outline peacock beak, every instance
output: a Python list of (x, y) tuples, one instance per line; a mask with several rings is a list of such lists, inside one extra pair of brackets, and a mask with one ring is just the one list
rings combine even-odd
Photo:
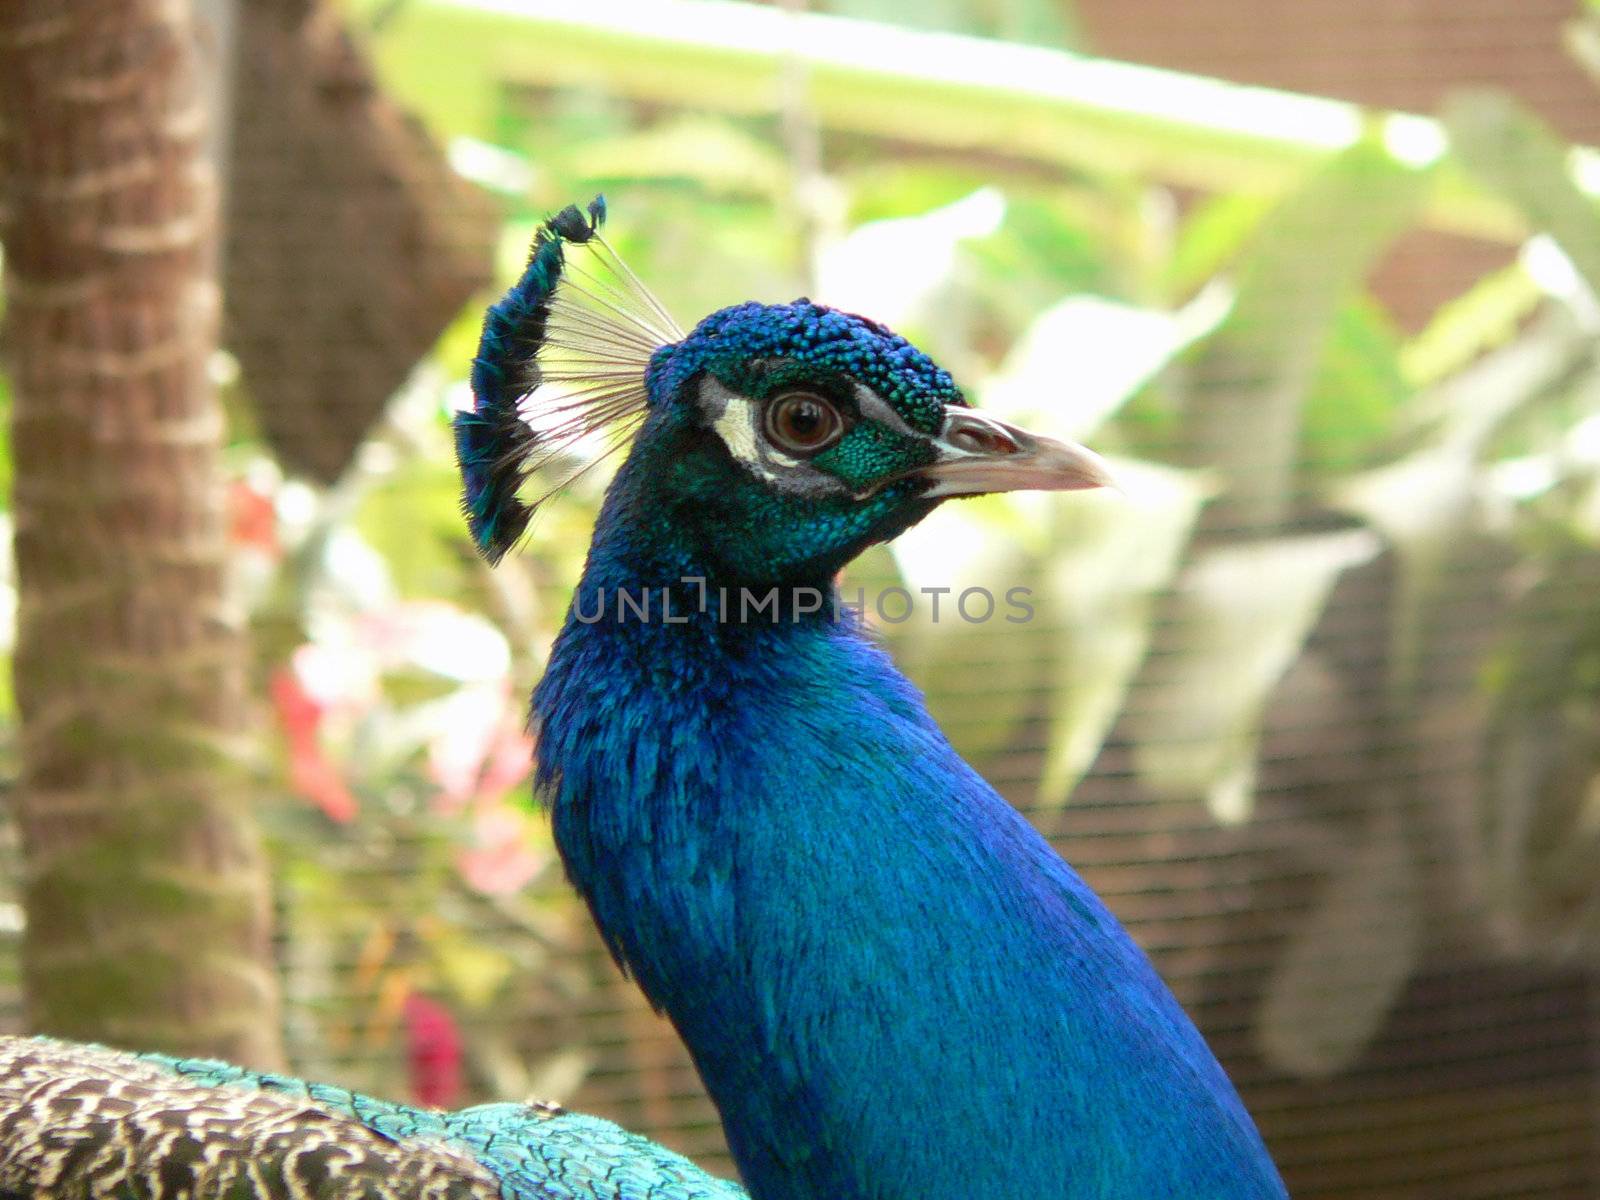
[(1028, 432), (996, 418), (970, 409), (950, 410), (935, 442), (940, 458), (916, 473), (934, 484), (924, 495), (928, 498), (1022, 490), (1074, 490), (1118, 486), (1108, 466), (1101, 457), (1084, 446)]

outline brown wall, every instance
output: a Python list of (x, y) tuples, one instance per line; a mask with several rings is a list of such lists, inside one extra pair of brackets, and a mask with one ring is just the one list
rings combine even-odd
[(1600, 142), (1600, 94), (1561, 46), (1561, 25), (1578, 11), (1578, 0), (1075, 0), (1079, 21), (1097, 53), (1247, 82), (1329, 95), (1377, 105), (1431, 112), (1451, 89), (1466, 86), (1497, 86), (1513, 90), (1574, 139)]
[[(1573, 140), (1600, 144), (1600, 89), (1563, 50), (1561, 26), (1579, 11), (1580, 0), (1075, 0), (1075, 9), (1091, 50), (1108, 56), (1246, 82), (1342, 98), (1372, 105), (1432, 113), (1450, 92), (1465, 87), (1496, 87), (1510, 90)], [(1417, 234), (1404, 239), (1378, 274), (1377, 289), (1405, 325), (1415, 329), (1437, 305), (1507, 259), (1507, 251), (1439, 235)]]

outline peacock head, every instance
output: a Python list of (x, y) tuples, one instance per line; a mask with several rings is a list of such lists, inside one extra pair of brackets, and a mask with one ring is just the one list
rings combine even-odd
[[(898, 536), (946, 498), (1020, 489), (1081, 489), (1106, 485), (1111, 479), (1099, 457), (1083, 447), (1030, 433), (972, 409), (946, 372), (903, 338), (875, 322), (802, 299), (786, 305), (740, 304), (714, 312), (685, 335), (600, 236), (603, 200), (583, 212), (569, 207), (539, 230), (528, 268), (517, 285), (489, 311), (473, 374), (475, 409), (457, 415), (456, 430), (468, 521), (481, 551), (494, 562), (522, 535), (537, 504), (599, 456), (571, 456), (581, 443), (605, 436), (628, 453), (603, 519), (604, 532), (658, 550), (662, 560), (731, 584), (778, 584), (826, 579), (869, 544)], [(521, 497), (526, 481), (556, 469), (557, 480), (535, 500)], [(570, 259), (564, 245), (590, 251), (589, 270)]]

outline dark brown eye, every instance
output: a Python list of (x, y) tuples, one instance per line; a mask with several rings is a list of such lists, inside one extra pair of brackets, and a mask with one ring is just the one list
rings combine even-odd
[(767, 405), (765, 416), (766, 432), (769, 440), (778, 448), (792, 454), (807, 455), (814, 454), (837, 442), (844, 432), (844, 420), (833, 403), (820, 395), (808, 392), (790, 392), (778, 396)]

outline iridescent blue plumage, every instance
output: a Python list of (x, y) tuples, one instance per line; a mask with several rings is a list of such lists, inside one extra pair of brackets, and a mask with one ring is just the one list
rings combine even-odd
[(448, 1113), (416, 1108), (278, 1074), (253, 1072), (216, 1061), (129, 1054), (47, 1039), (0, 1038), (0, 1196), (8, 1200), (541, 1200), (742, 1200), (739, 1187), (707, 1175), (682, 1157), (600, 1119), (541, 1104), (489, 1104)]
[[(969, 409), (945, 373), (904, 340), (869, 321), (800, 301), (726, 308), (653, 355), (644, 369), (648, 414), (605, 498), (583, 577), (532, 704), (539, 728), (537, 789), (551, 807), (558, 848), (615, 956), (680, 1031), (722, 1116), (737, 1163), (756, 1200), (1152, 1200), (1282, 1200), (1283, 1184), (1225, 1073), (1146, 958), (1074, 870), (951, 749), (911, 685), (833, 597), (833, 575), (866, 545), (896, 536), (947, 497), (1023, 487), (1079, 488), (1108, 480), (1088, 451), (1019, 430)], [(779, 601), (754, 613), (740, 598), (772, 589)]]
[(937, 432), (947, 406), (967, 403), (947, 372), (905, 339), (872, 320), (801, 299), (785, 306), (748, 302), (724, 308), (705, 317), (683, 341), (664, 349), (652, 358), (647, 376), (649, 396), (657, 400), (678, 395), (688, 381), (700, 373), (739, 374), (748, 363), (787, 356), (803, 359), (808, 373), (825, 371), (872, 388), (911, 423), (929, 433)]

